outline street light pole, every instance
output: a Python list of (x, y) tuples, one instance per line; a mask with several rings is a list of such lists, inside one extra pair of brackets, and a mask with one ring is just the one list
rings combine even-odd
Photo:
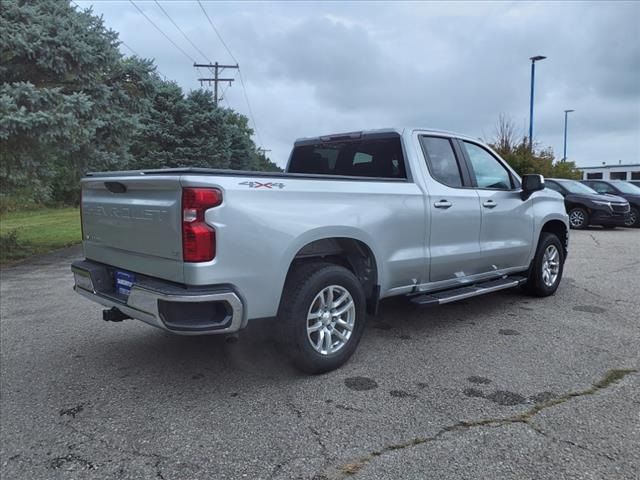
[(530, 150), (532, 150), (533, 140), (533, 122), (534, 100), (535, 71), (535, 62), (543, 60), (548, 57), (537, 55), (539, 56), (530, 57), (531, 63), (531, 74), (530, 97), (530, 108), (529, 131), (529, 144)]
[(564, 150), (562, 162), (566, 161), (567, 157), (567, 131), (568, 117), (568, 113), (574, 112), (576, 110), (569, 109), (564, 111)]

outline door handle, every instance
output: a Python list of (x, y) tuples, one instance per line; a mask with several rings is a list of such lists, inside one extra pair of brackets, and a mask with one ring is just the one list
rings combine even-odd
[(448, 201), (443, 199), (439, 201), (434, 203), (434, 206), (435, 208), (446, 209), (450, 208), (452, 205), (453, 204)]
[(484, 207), (489, 208), (493, 208), (497, 206), (497, 203), (493, 200), (488, 200), (483, 203), (483, 205)]

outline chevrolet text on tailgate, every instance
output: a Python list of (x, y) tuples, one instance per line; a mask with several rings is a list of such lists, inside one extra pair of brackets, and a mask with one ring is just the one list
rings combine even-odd
[(283, 342), (296, 367), (315, 374), (337, 368), (351, 357), (362, 336), (367, 314), (375, 314), (381, 298), (403, 295), (419, 306), (441, 304), (518, 286), (535, 296), (551, 296), (559, 286), (567, 253), (569, 225), (562, 196), (545, 187), (541, 175), (518, 176), (492, 149), (468, 137), (440, 131), (420, 129), (386, 129), (296, 140), (285, 174), (190, 168), (88, 174), (82, 181), (82, 219), (84, 259), (72, 263), (76, 292), (106, 307), (102, 318), (113, 321), (134, 318), (171, 332), (186, 335), (235, 333), (257, 319), (272, 319), (278, 339)]

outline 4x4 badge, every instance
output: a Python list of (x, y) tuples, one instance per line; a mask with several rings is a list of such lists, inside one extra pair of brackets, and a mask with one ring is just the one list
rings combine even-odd
[(265, 188), (270, 189), (277, 188), (281, 189), (285, 187), (286, 186), (282, 183), (277, 183), (269, 182), (263, 183), (255, 181), (245, 181), (238, 184), (241, 185), (246, 185), (250, 188)]

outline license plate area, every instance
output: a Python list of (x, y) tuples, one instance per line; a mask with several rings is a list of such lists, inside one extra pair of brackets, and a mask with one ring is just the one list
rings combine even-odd
[(126, 271), (116, 270), (115, 273), (115, 290), (117, 294), (127, 297), (130, 295), (131, 289), (135, 281), (135, 274)]

